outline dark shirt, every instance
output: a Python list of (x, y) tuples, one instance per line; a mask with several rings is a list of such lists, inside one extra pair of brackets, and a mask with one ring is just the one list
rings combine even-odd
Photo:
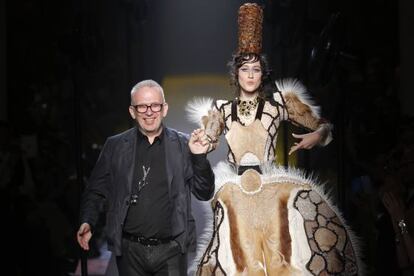
[[(165, 141), (164, 130), (159, 136), (155, 138), (152, 144), (149, 143), (148, 138), (138, 130), (136, 150), (136, 165), (134, 171), (134, 178), (132, 190), (132, 194), (136, 194), (138, 196), (136, 204), (130, 204), (124, 227), (124, 231), (130, 234), (143, 236), (148, 238), (152, 237), (157, 238), (166, 238), (171, 236), (171, 202), (170, 202), (165, 159)], [(144, 170), (148, 173), (146, 181), (142, 181), (145, 173)], [(141, 185), (138, 184), (141, 179)]]

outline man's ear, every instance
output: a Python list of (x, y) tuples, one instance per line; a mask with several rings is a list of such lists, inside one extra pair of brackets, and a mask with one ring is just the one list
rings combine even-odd
[(163, 117), (167, 117), (166, 116), (168, 112), (168, 104), (166, 103), (164, 103), (163, 109), (162, 113), (163, 111)]
[(131, 118), (135, 120), (136, 118), (136, 116), (134, 108), (131, 106), (129, 106), (129, 110), (128, 108)]

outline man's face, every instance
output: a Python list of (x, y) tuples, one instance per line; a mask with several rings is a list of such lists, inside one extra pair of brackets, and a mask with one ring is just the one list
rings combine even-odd
[(247, 62), (242, 65), (238, 70), (238, 80), (241, 90), (242, 93), (251, 93), (256, 92), (260, 85), (261, 84), (262, 72), (260, 61), (255, 61), (257, 62)]
[[(167, 115), (168, 105), (164, 101), (161, 93), (158, 87), (143, 87), (135, 91), (131, 96), (131, 106), (129, 107), (129, 111), (132, 118), (137, 122), (138, 126), (143, 134), (149, 137), (154, 137), (158, 136), (161, 132), (161, 127), (163, 118)], [(161, 107), (162, 108), (158, 111), (157, 107)], [(153, 108), (148, 107), (152, 105)]]

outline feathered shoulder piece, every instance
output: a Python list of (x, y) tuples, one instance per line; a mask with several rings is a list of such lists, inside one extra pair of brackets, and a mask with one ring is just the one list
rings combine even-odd
[(185, 107), (187, 118), (189, 121), (198, 125), (199, 125), (201, 128), (202, 124), (201, 118), (204, 116), (208, 116), (208, 112), (213, 108), (214, 101), (212, 98), (204, 97), (196, 97), (189, 101)]
[(210, 144), (209, 151), (214, 150), (218, 144), (218, 139), (223, 131), (224, 127), (224, 122), (220, 112), (214, 106), (218, 105), (213, 99), (209, 98), (195, 98), (186, 105), (187, 116), (190, 121), (199, 125), (200, 128), (204, 129), (207, 137)]
[(282, 79), (275, 82), (276, 86), (281, 93), (274, 93), (274, 100), (281, 104), (285, 104), (285, 101), (298, 101), (308, 106), (316, 117), (320, 118), (320, 107), (315, 104), (308, 93), (306, 88), (299, 80), (291, 78)]

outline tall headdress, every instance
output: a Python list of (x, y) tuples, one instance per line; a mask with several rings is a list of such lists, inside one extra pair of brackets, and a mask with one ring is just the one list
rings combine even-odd
[(262, 49), (262, 34), (263, 12), (262, 8), (258, 4), (254, 3), (245, 3), (239, 8), (238, 17), (238, 54), (249, 53), (260, 54)]

